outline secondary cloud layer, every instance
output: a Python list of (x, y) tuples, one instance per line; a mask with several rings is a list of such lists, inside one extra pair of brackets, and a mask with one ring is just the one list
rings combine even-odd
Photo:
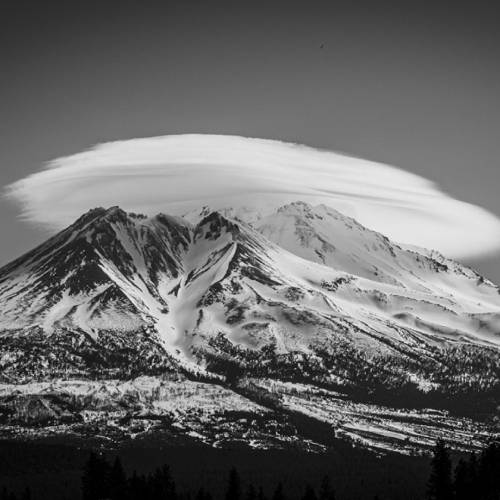
[(214, 208), (235, 207), (255, 207), (265, 212), (289, 202), (301, 200), (314, 204), (325, 203), (353, 217), (366, 226), (381, 232), (396, 241), (436, 249), (449, 256), (460, 258), (482, 255), (500, 249), (500, 220), (482, 208), (451, 198), (429, 180), (396, 168), (331, 152), (283, 142), (234, 136), (190, 134), (127, 140), (102, 144), (84, 152), (52, 161), (41, 171), (18, 181), (8, 187), (9, 196), (21, 204), (24, 217), (30, 221), (59, 229), (69, 224), (84, 212), (93, 207), (118, 205), (127, 210), (149, 214), (163, 212), (180, 215), (206, 204)]

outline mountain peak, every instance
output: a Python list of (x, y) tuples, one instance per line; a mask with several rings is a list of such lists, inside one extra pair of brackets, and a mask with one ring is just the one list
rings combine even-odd
[(313, 207), (310, 204), (303, 201), (298, 200), (281, 206), (277, 210), (278, 213), (284, 212), (295, 211), (303, 211), (307, 212), (311, 211)]
[(96, 225), (104, 222), (109, 223), (118, 223), (116, 222), (126, 223), (135, 218), (147, 217), (131, 213), (128, 213), (118, 206), (113, 206), (108, 208), (98, 207), (89, 210), (79, 218), (70, 226), (64, 231), (73, 230), (84, 230)]
[(231, 220), (218, 211), (211, 211), (200, 220), (195, 229), (194, 236), (196, 240), (202, 236), (206, 239), (210, 239), (214, 240), (219, 238), (224, 233), (230, 233), (234, 236), (240, 233), (240, 229), (237, 223)]
[(96, 207), (89, 210), (80, 216), (71, 226), (77, 226), (86, 224), (91, 221), (106, 214), (107, 210), (102, 207)]
[(112, 223), (128, 223), (137, 220), (147, 219), (147, 216), (141, 214), (137, 214), (132, 212), (127, 212), (118, 206), (112, 206), (105, 210), (104, 214), (102, 214), (102, 218)]

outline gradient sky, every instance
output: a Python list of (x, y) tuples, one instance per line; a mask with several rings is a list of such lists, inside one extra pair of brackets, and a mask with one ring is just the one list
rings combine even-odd
[[(49, 159), (78, 152), (103, 141), (186, 132), (222, 133), (296, 141), (394, 165), (434, 180), (451, 195), (484, 207), (500, 216), (500, 43), (499, 16), (493, 2), (300, 2), (197, 2), (193, 1), (163, 2), (21, 1), (3, 1), (0, 10), (0, 185), (6, 185), (34, 171)], [(0, 226), (3, 236), (0, 251), (0, 263), (4, 263), (44, 239), (48, 233), (18, 220), (19, 207), (0, 201)], [(469, 263), (495, 281), (500, 283), (500, 255)]]

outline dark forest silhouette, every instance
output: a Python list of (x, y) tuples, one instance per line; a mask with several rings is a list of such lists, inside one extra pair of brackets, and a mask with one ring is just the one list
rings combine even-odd
[(448, 450), (442, 441), (438, 441), (435, 446), (431, 465), (430, 477), (428, 481), (427, 500), (500, 500), (500, 446), (496, 443), (492, 443), (479, 454), (471, 454), (468, 459), (460, 458), (453, 472), (451, 457)]
[[(210, 492), (202, 488), (196, 492), (182, 493), (178, 492), (174, 481), (167, 465), (159, 468), (149, 475), (138, 475), (134, 472), (131, 476), (127, 477), (118, 457), (112, 465), (103, 457), (92, 452), (85, 466), (82, 478), (82, 496), (83, 500), (191, 500), (211, 500), (215, 498)], [(282, 483), (278, 482), (270, 497), (264, 494), (262, 487), (249, 483), (244, 490), (242, 479), (235, 467), (229, 471), (224, 497), (220, 500), (288, 500), (288, 496), (284, 491)], [(307, 485), (301, 498), (305, 500), (335, 500), (335, 495), (329, 479), (326, 475), (322, 480), (317, 492), (311, 485)]]
[[(273, 491), (265, 492), (261, 485), (242, 480), (236, 468), (229, 470), (223, 495), (215, 495), (203, 487), (195, 491), (179, 491), (167, 465), (158, 468), (149, 474), (126, 473), (119, 457), (110, 462), (103, 454), (92, 452), (84, 465), (81, 480), (81, 500), (296, 500), (341, 500), (336, 495), (330, 478), (326, 475), (318, 485), (307, 484), (302, 492), (286, 491), (278, 478)], [(423, 491), (421, 497), (430, 500), (500, 500), (500, 445), (494, 442), (478, 454), (473, 453), (467, 458), (460, 458), (454, 467), (448, 448), (439, 440), (434, 449), (427, 486), (427, 491)], [(26, 488), (22, 494), (16, 494), (4, 488), (0, 490), (0, 500), (36, 500), (36, 492)], [(384, 500), (383, 492), (372, 500)]]

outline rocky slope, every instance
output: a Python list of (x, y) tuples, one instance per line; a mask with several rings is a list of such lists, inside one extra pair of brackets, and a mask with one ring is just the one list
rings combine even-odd
[[(47, 242), (0, 270), (0, 419), (4, 435), (67, 433), (101, 435), (117, 439), (157, 432), (221, 445), (235, 440), (254, 446), (305, 446), (315, 450), (330, 445), (335, 434), (370, 446), (408, 451), (426, 447), (439, 435), (460, 447), (477, 446), (496, 429), (495, 415), (499, 397), (500, 294), (497, 287), (471, 270), (430, 251), (404, 248), (330, 208), (295, 202), (263, 217), (254, 210), (201, 210), (179, 218), (160, 214), (154, 217), (126, 213), (118, 207), (92, 210)], [(310, 431), (316, 424), (322, 432)]]

